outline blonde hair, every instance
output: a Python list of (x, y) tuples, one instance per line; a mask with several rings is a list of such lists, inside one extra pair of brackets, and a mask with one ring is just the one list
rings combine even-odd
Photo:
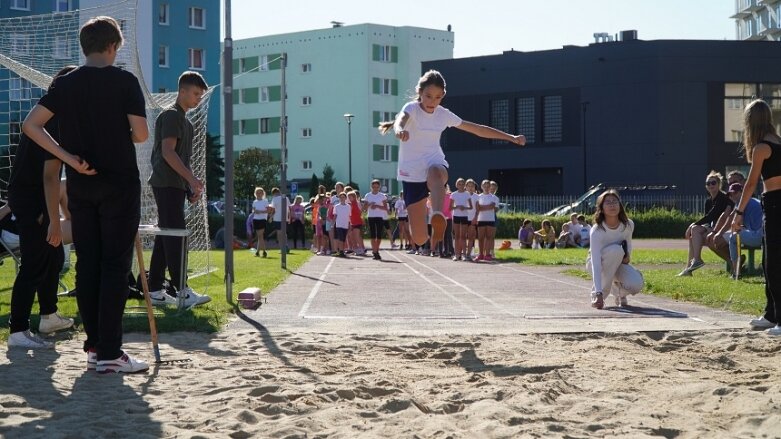
[(773, 124), (772, 112), (768, 104), (764, 101), (760, 99), (756, 99), (748, 104), (744, 110), (743, 123), (743, 145), (745, 149), (746, 158), (748, 163), (752, 163), (753, 149), (768, 134), (778, 135)]

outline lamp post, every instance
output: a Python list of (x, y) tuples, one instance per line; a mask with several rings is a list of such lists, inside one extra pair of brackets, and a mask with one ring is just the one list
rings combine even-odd
[(352, 184), (351, 148), (351, 123), (354, 115), (349, 113), (345, 113), (344, 117), (347, 122), (348, 130), (348, 185)]

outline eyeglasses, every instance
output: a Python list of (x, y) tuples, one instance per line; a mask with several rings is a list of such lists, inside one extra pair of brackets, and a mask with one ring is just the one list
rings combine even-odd
[(718, 185), (718, 181), (714, 180), (711, 180), (706, 182), (706, 186), (714, 186)]
[(603, 206), (616, 206), (620, 204), (618, 200), (607, 200), (603, 202)]

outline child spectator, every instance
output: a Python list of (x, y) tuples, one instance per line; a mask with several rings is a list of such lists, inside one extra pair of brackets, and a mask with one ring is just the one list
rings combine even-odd
[(293, 249), (298, 248), (297, 243), (300, 238), (301, 244), (301, 249), (305, 248), (304, 206), (302, 204), (303, 198), (300, 194), (294, 198), (294, 204), (290, 206), (290, 211), (289, 222), (291, 226), (291, 236), (293, 244)]
[(586, 219), (584, 215), (580, 214), (578, 217), (578, 221), (581, 225), (580, 234), (581, 240), (580, 238), (579, 246), (583, 248), (589, 248), (590, 244), (590, 237), (591, 225), (587, 224)]
[(571, 233), (573, 241), (577, 245), (579, 245), (581, 238), (581, 233), (582, 225), (579, 220), (579, 214), (575, 213), (570, 214), (570, 221), (564, 224), (568, 225), (568, 232)]
[(394, 205), (394, 210), (397, 220), (397, 225), (399, 232), (399, 238), (400, 248), (409, 250), (410, 248), (409, 229), (407, 213), (403, 198), (403, 191), (401, 191), (397, 200)]
[(587, 270), (591, 272), (592, 276), (591, 306), (597, 309), (603, 309), (605, 296), (613, 293), (616, 306), (627, 307), (627, 295), (637, 294), (642, 289), (644, 282), (642, 274), (636, 269), (630, 265), (632, 250), (632, 236), (635, 225), (627, 216), (616, 190), (609, 190), (598, 196), (593, 228), (591, 232), (590, 241), (591, 246), (586, 265)]
[(335, 222), (334, 233), (335, 241), (334, 256), (346, 257), (345, 250), (345, 242), (350, 226), (351, 213), (352, 209), (350, 205), (347, 204), (347, 195), (343, 192), (338, 195), (339, 203), (333, 207)]
[(263, 258), (267, 258), (266, 245), (264, 236), (267, 225), (267, 219), (271, 209), (267, 200), (265, 190), (261, 187), (256, 187), (254, 193), (256, 198), (252, 204), (253, 213), (252, 211), (253, 218), (252, 222), (253, 230), (256, 236), (257, 243), (255, 255), (257, 258), (262, 250)]
[(477, 227), (473, 221), (475, 218), (477, 213), (476, 206), (480, 195), (476, 192), (477, 186), (476, 182), (472, 178), (466, 180), (466, 189), (470, 195), (472, 207), (468, 212), (469, 223), (467, 227), (467, 237), (466, 260), (471, 262), (475, 240), (477, 237)]
[(575, 243), (574, 236), (570, 228), (571, 227), (570, 223), (565, 223), (562, 225), (562, 229), (557, 239), (556, 244), (556, 248), (573, 248), (578, 246)]
[(470, 194), (466, 190), (466, 181), (462, 178), (458, 178), (456, 182), (457, 191), (451, 194), (451, 206), (453, 217), (453, 226), (455, 237), (455, 254), (452, 259), (455, 261), (462, 260), (466, 260), (466, 240), (468, 229), (470, 222), (469, 213), (473, 208)]
[(479, 196), (476, 208), (477, 213), (473, 223), (477, 225), (478, 229), (478, 236), (479, 256), (475, 258), (475, 262), (484, 261), (492, 261), (493, 257), (491, 255), (489, 247), (492, 241), (495, 230), (496, 213), (495, 208), (498, 204), (498, 200), (495, 195), (490, 193), (490, 184), (489, 180), (483, 180), (481, 184), (483, 191)]
[(352, 250), (354, 251), (356, 255), (364, 256), (366, 253), (362, 235), (362, 228), (363, 224), (361, 202), (357, 191), (350, 190), (347, 194), (347, 198), (351, 209), (350, 220), (350, 227), (348, 236), (353, 246)]
[(380, 192), (380, 180), (373, 180), (371, 183), (371, 191), (365, 195), (363, 202), (366, 206), (368, 219), (373, 259), (376, 260), (381, 260), (379, 250), (384, 228), (384, 223), (387, 219), (388, 208), (386, 195)]
[(541, 248), (546, 248), (550, 249), (555, 248), (556, 236), (555, 230), (552, 226), (550, 221), (546, 219), (542, 221), (542, 228), (535, 232), (535, 236)]
[(525, 219), (518, 233), (519, 244), (520, 248), (524, 249), (525, 248), (529, 249), (533, 248), (534, 238), (534, 233), (533, 224), (530, 219)]

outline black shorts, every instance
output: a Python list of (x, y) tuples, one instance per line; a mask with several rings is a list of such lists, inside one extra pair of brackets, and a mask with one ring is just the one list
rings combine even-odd
[(398, 217), (397, 220), (400, 223), (404, 223), (408, 222), (408, 217), (404, 216), (406, 217)]
[(495, 221), (478, 221), (477, 226), (478, 227), (495, 227)]
[(383, 230), (384, 228), (384, 222), (386, 221), (381, 218), (377, 217), (369, 217), (368, 219), (370, 239), (382, 239)]
[(345, 241), (347, 236), (348, 230), (349, 229), (336, 227), (334, 229), (334, 236), (335, 240), (340, 241)]
[(453, 224), (458, 224), (467, 225), (471, 223), (471, 222), (467, 216), (453, 216)]
[(266, 229), (267, 225), (267, 220), (263, 219), (253, 219), (252, 222), (253, 226), (253, 230), (257, 231), (258, 230), (262, 230)]
[(386, 219), (384, 219), (383, 222), (383, 226), (386, 230), (390, 230), (390, 221)]
[(402, 185), (404, 193), (404, 202), (407, 207), (411, 206), (411, 205), (427, 198), (429, 191), (427, 186), (427, 182), (412, 182), (402, 181)]

